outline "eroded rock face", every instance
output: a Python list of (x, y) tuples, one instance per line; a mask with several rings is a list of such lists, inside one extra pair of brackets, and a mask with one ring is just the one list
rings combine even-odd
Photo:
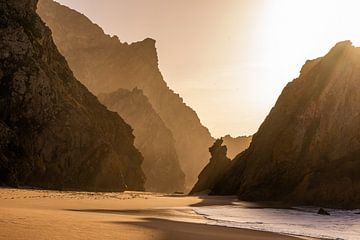
[(223, 176), (229, 168), (231, 164), (231, 160), (226, 156), (227, 152), (227, 147), (222, 145), (224, 140), (218, 138), (214, 143), (209, 149), (211, 156), (210, 161), (200, 174), (198, 178), (198, 181), (193, 188), (190, 193), (191, 194), (206, 192), (211, 190), (214, 186)]
[(142, 156), (133, 145), (134, 139), (131, 127), (124, 122), (117, 114), (109, 111), (79, 82), (75, 79), (63, 56), (59, 53), (52, 39), (51, 32), (36, 14), (36, 0), (0, 0), (0, 164), (0, 183), (13, 186), (23, 185), (57, 189), (64, 189), (73, 188), (85, 190), (143, 190), (144, 176), (141, 168)]
[(233, 159), (239, 154), (245, 150), (249, 147), (252, 139), (252, 136), (245, 136), (233, 137), (229, 135), (227, 135), (222, 138), (224, 142), (224, 146), (225, 144), (227, 147), (227, 156), (231, 159)]
[(176, 151), (182, 168), (186, 175), (186, 185), (191, 187), (195, 182), (199, 173), (204, 167), (209, 156), (207, 149), (214, 141), (209, 132), (201, 123), (196, 113), (183, 102), (182, 98), (168, 87), (161, 74), (158, 67), (158, 59), (154, 39), (149, 39), (131, 44), (121, 43), (116, 36), (112, 37), (106, 35), (100, 27), (94, 24), (85, 16), (73, 10), (49, 0), (40, 0), (38, 12), (43, 19), (53, 32), (54, 40), (60, 51), (64, 55), (77, 78), (95, 94), (108, 93), (120, 88), (131, 90), (136, 87), (142, 90), (155, 110), (172, 133), (175, 140)]
[(140, 151), (144, 157), (144, 161), (142, 167), (146, 176), (145, 188), (147, 191), (166, 192), (177, 192), (184, 191), (185, 175), (181, 169), (175, 148), (175, 142), (170, 130), (166, 127), (164, 123), (152, 107), (147, 98), (140, 89), (135, 88), (131, 91), (123, 89), (120, 89), (112, 93), (99, 95), (99, 100), (112, 111), (118, 112), (121, 117), (134, 128), (135, 141), (135, 145)]
[(307, 62), (303, 68), (299, 77), (286, 86), (274, 107), (254, 137), (250, 147), (243, 154), (233, 161), (233, 166), (212, 191), (217, 194), (232, 194), (237, 193), (243, 200), (282, 200), (305, 204), (350, 208), (360, 206), (360, 86), (360, 48), (354, 48), (349, 40), (337, 44), (328, 54), (321, 58)]

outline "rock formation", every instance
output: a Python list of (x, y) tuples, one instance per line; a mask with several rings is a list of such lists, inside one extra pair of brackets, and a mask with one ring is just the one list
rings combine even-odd
[(76, 80), (65, 59), (58, 51), (52, 39), (51, 32), (41, 20), (36, 13), (37, 0), (0, 0), (0, 184), (15, 186), (32, 186), (56, 189), (109, 190), (143, 190), (144, 176), (141, 168), (142, 156), (133, 145), (134, 139), (131, 128), (115, 113), (108, 111), (81, 83)]
[(206, 164), (206, 159), (209, 159), (208, 148), (214, 141), (209, 132), (201, 123), (196, 113), (184, 103), (182, 99), (168, 87), (161, 74), (158, 65), (158, 59), (154, 40), (149, 39), (131, 44), (121, 43), (116, 36), (112, 37), (106, 35), (100, 27), (94, 24), (86, 16), (50, 0), (40, 0), (38, 12), (43, 19), (53, 32), (54, 40), (60, 51), (64, 55), (77, 78), (95, 94), (108, 93), (120, 88), (131, 90), (136, 87), (142, 90), (155, 110), (172, 133), (175, 140), (175, 145), (181, 166), (186, 175), (187, 186), (193, 186), (199, 173)]
[(213, 145), (213, 146), (208, 149), (211, 155), (210, 161), (207, 166), (203, 169), (198, 178), (198, 181), (193, 188), (190, 193), (191, 194), (206, 192), (211, 190), (218, 181), (222, 178), (225, 173), (229, 168), (231, 164), (231, 160), (226, 156), (227, 152), (227, 146), (222, 146), (223, 140), (218, 138)]
[(290, 201), (295, 203), (347, 208), (360, 207), (360, 87), (360, 48), (356, 48), (348, 41), (338, 43), (328, 54), (323, 57), (307, 62), (302, 69), (299, 77), (286, 86), (274, 107), (254, 137), (249, 148), (234, 160), (231, 168), (226, 175), (213, 189), (213, 194), (232, 194), (237, 193), (242, 200), (275, 200)]
[(175, 142), (170, 130), (166, 126), (152, 107), (147, 98), (140, 89), (135, 88), (131, 91), (123, 89), (120, 89), (112, 93), (99, 95), (99, 100), (112, 111), (118, 112), (121, 117), (134, 128), (135, 141), (135, 145), (140, 151), (144, 157), (144, 161), (142, 167), (146, 176), (145, 188), (147, 191), (168, 192), (184, 191), (185, 176), (180, 167), (175, 148)]
[(317, 214), (322, 215), (328, 215), (329, 217), (330, 213), (329, 212), (322, 208), (320, 208), (317, 213)]
[(227, 155), (230, 159), (234, 159), (238, 154), (242, 152), (248, 148), (251, 142), (252, 138), (252, 136), (243, 136), (235, 137), (235, 138), (229, 135), (227, 135), (222, 138), (224, 142), (224, 146), (225, 144), (227, 147)]

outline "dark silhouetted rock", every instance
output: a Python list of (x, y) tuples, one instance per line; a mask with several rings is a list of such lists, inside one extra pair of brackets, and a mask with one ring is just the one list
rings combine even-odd
[(142, 167), (146, 176), (145, 190), (150, 191), (165, 192), (184, 191), (185, 176), (180, 167), (175, 148), (175, 142), (170, 131), (165, 125), (161, 119), (152, 107), (147, 98), (140, 89), (136, 88), (132, 91), (120, 89), (112, 93), (99, 95), (99, 100), (112, 111), (118, 112), (121, 117), (134, 128), (135, 141), (135, 145), (140, 151), (144, 157), (144, 161)]
[(120, 88), (131, 90), (136, 87), (142, 90), (155, 110), (172, 133), (175, 140), (176, 151), (182, 168), (186, 175), (186, 184), (189, 188), (195, 183), (198, 175), (205, 165), (209, 155), (207, 150), (214, 140), (207, 129), (201, 123), (196, 113), (184, 103), (181, 97), (169, 88), (163, 78), (158, 66), (158, 59), (154, 39), (148, 39), (130, 44), (120, 42), (118, 38), (106, 35), (100, 27), (94, 24), (86, 16), (50, 0), (40, 0), (38, 12), (52, 30), (55, 42), (61, 52), (67, 60), (76, 77), (95, 94), (108, 93)]
[(191, 194), (199, 193), (203, 192), (208, 191), (213, 187), (216, 182), (220, 180), (224, 173), (230, 168), (231, 160), (226, 156), (227, 152), (227, 146), (222, 146), (223, 140), (218, 138), (213, 145), (213, 146), (208, 149), (211, 155), (210, 161), (207, 166), (203, 169), (198, 178), (198, 181), (193, 188), (190, 193)]
[(73, 188), (85, 190), (143, 190), (144, 176), (141, 168), (142, 156), (133, 145), (134, 139), (131, 127), (124, 122), (117, 114), (109, 111), (79, 82), (75, 79), (65, 59), (58, 51), (52, 39), (51, 32), (35, 13), (37, 0), (0, 0), (0, 164), (0, 182), (5, 185), (18, 186), (32, 186), (56, 189), (63, 189)]
[(231, 168), (220, 182), (213, 189), (214, 194), (238, 194), (242, 200), (278, 200), (295, 202), (301, 204), (317, 205), (346, 208), (353, 208), (360, 207), (360, 79), (360, 48), (356, 48), (348, 41), (338, 43), (328, 54), (323, 57), (307, 62), (302, 69), (300, 76), (286, 86), (276, 104), (255, 135), (249, 148), (234, 160)]
[(321, 208), (319, 209), (317, 214), (322, 215), (330, 215), (330, 213), (325, 210), (326, 209)]
[(247, 136), (231, 137), (230, 135), (226, 135), (226, 136), (222, 138), (224, 142), (224, 146), (225, 144), (227, 147), (227, 156), (231, 159), (235, 158), (236, 156), (245, 150), (249, 147), (252, 139), (252, 136)]

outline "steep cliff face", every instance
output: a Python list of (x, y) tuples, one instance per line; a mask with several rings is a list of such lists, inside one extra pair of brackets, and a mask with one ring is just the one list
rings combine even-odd
[(179, 163), (175, 148), (175, 142), (170, 130), (166, 126), (152, 107), (147, 98), (141, 90), (135, 88), (131, 91), (123, 89), (120, 89), (112, 93), (99, 95), (99, 100), (112, 111), (118, 112), (121, 117), (134, 128), (135, 141), (135, 145), (140, 151), (144, 157), (144, 161), (142, 167), (146, 176), (145, 190), (149, 191), (166, 192), (184, 191), (185, 177)]
[(227, 146), (222, 146), (223, 140), (218, 138), (213, 145), (213, 146), (208, 149), (211, 155), (210, 161), (200, 174), (198, 178), (198, 181), (193, 188), (190, 193), (191, 194), (199, 193), (204, 192), (210, 191), (214, 186), (223, 176), (229, 168), (231, 164), (231, 160), (226, 156), (227, 152)]
[(244, 200), (286, 200), (306, 204), (319, 204), (344, 208), (360, 207), (360, 103), (360, 48), (354, 48), (349, 40), (337, 44), (328, 54), (321, 58), (307, 62), (303, 68), (299, 77), (286, 86), (274, 107), (254, 137), (249, 149), (235, 160), (232, 167), (222, 181), (213, 189), (213, 193), (229, 194), (236, 193)]
[(226, 144), (227, 150), (227, 156), (231, 159), (233, 159), (239, 154), (245, 150), (249, 147), (252, 140), (252, 136), (245, 136), (233, 137), (229, 135), (227, 135), (222, 138), (224, 143), (225, 146)]
[(0, 143), (0, 184), (11, 185), (23, 185), (50, 188), (74, 188), (88, 190), (143, 190), (144, 178), (141, 168), (142, 156), (133, 145), (134, 139), (131, 128), (115, 113), (109, 111), (79, 82), (75, 79), (63, 56), (59, 53), (51, 37), (51, 32), (36, 14), (36, 8), (37, 0), (0, 0)]
[(95, 94), (112, 92), (120, 88), (131, 90), (136, 87), (142, 90), (155, 110), (172, 133), (175, 139), (175, 145), (181, 166), (186, 175), (187, 186), (192, 186), (196, 180), (198, 174), (205, 165), (209, 155), (207, 149), (213, 141), (208, 130), (202, 125), (196, 113), (184, 103), (180, 96), (172, 91), (164, 81), (158, 67), (158, 60), (154, 40), (150, 39), (128, 45), (127, 43), (121, 43), (118, 38), (105, 35), (102, 29), (83, 15), (66, 7), (60, 5), (50, 0), (40, 0), (38, 12), (53, 32), (54, 40), (60, 51), (64, 55), (77, 78)]

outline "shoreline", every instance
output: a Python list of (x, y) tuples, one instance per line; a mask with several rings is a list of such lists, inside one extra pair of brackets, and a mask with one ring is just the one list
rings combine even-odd
[(271, 239), (288, 240), (305, 239), (300, 237), (260, 231), (212, 225), (206, 223), (207, 219), (190, 208), (197, 206), (211, 206), (228, 204), (235, 199), (228, 197), (210, 197), (188, 196), (173, 194), (166, 194), (142, 192), (107, 193), (64, 191), (54, 191), (44, 190), (0, 188), (0, 240), (11, 239), (60, 239), (133, 239), (137, 240), (158, 239), (186, 239), (190, 240), (235, 239), (239, 240), (251, 239), (264, 240)]

